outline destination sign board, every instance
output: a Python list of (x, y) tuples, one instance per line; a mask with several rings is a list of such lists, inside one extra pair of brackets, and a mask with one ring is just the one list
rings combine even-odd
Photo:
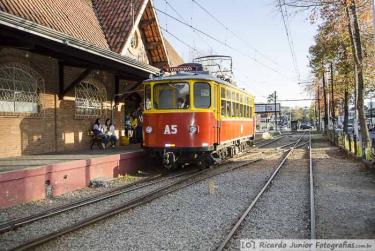
[(186, 63), (188, 64), (183, 64), (178, 66), (172, 67), (163, 67), (163, 71), (166, 72), (187, 72), (198, 71), (202, 71), (202, 65), (194, 63)]
[[(269, 103), (271, 104), (255, 104), (255, 113), (268, 113), (275, 112), (275, 104), (273, 103)], [(280, 103), (276, 103), (276, 112), (280, 112)]]

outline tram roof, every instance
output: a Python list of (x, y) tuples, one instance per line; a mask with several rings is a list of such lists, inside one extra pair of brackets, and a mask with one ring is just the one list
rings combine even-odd
[(220, 84), (222, 84), (236, 89), (243, 92), (248, 93), (246, 94), (252, 95), (247, 91), (243, 89), (242, 89), (237, 86), (226, 81), (208, 74), (209, 73), (177, 73), (179, 74), (168, 76), (160, 76), (145, 80), (144, 82), (160, 81), (164, 81), (189, 80), (205, 80), (214, 81)]

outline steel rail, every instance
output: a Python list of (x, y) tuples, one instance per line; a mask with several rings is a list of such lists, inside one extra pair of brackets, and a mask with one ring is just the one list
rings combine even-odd
[[(49, 209), (36, 214), (12, 220), (6, 222), (0, 223), (0, 234), (4, 233), (8, 231), (13, 230), (36, 221), (50, 217), (81, 207), (91, 204), (99, 202), (119, 195), (141, 189), (145, 187), (157, 184), (169, 179), (177, 178), (186, 175), (193, 173), (191, 172), (186, 172), (176, 175), (168, 176), (161, 174), (154, 175), (150, 177), (122, 186), (118, 187), (102, 193), (67, 204)], [(235, 157), (231, 159), (229, 161), (246, 157), (250, 151), (247, 151), (243, 154)], [(219, 164), (225, 164), (229, 160), (222, 162)], [(262, 154), (263, 153), (257, 153), (253, 155)]]
[[(261, 160), (266, 159), (277, 154), (278, 153), (267, 156), (267, 158), (261, 157), (257, 159), (253, 160), (246, 161), (246, 162), (227, 169), (215, 174), (204, 177), (192, 182), (189, 182), (185, 185), (176, 188), (169, 191), (165, 191), (170, 188), (179, 184), (183, 183), (188, 180), (203, 174), (209, 170), (207, 169), (203, 170), (193, 174), (181, 180), (146, 194), (142, 196), (129, 201), (121, 206), (93, 216), (81, 221), (74, 225), (62, 229), (30, 241), (20, 245), (11, 250), (24, 250), (29, 248), (34, 247), (53, 239), (75, 230), (91, 224), (101, 220), (112, 216), (121, 212), (129, 210), (136, 207), (147, 203), (155, 199), (175, 191), (212, 177), (246, 166), (250, 164)], [(220, 166), (248, 156), (249, 155), (242, 155), (217, 164)], [(155, 194), (160, 192), (161, 194), (157, 196), (152, 196)], [(257, 153), (257, 155), (262, 153)], [(133, 185), (133, 183), (128, 185)], [(141, 187), (148, 186), (145, 185)]]
[(286, 136), (282, 136), (278, 137), (272, 140), (266, 142), (257, 146), (258, 145), (254, 145), (258, 148), (260, 148), (271, 144), (285, 137)]
[(296, 146), (296, 148), (299, 148), (308, 144), (309, 144), (309, 141), (305, 141), (307, 142), (304, 142)]
[(293, 143), (289, 143), (276, 148), (276, 149), (280, 149), (285, 148), (294, 144), (296, 142), (291, 142)]
[(277, 167), (270, 177), (266, 183), (249, 206), (241, 216), (234, 226), (232, 227), (231, 231), (227, 234), (225, 239), (224, 240), (217, 249), (218, 251), (224, 250), (227, 245), (242, 223), (249, 213), (254, 207), (257, 202), (271, 183), (276, 175), (277, 175), (279, 171), (284, 164), (295, 148), (299, 143), (301, 140), (303, 136), (304, 138), (305, 132), (294, 144), (289, 150), (286, 155)]
[(197, 173), (178, 181), (176, 181), (171, 184), (162, 187), (131, 200), (126, 202), (118, 207), (100, 213), (78, 222), (75, 224), (55, 231), (24, 243), (18, 246), (11, 249), (12, 250), (27, 250), (31, 248), (34, 248), (44, 243), (61, 236), (79, 229), (123, 212), (130, 210), (153, 201), (153, 200), (194, 184), (221, 174), (232, 171), (264, 159), (265, 158), (258, 158), (258, 159), (246, 161), (246, 163), (242, 163), (238, 165), (219, 171), (216, 169), (216, 173), (214, 172), (208, 175), (204, 175), (204, 173), (208, 173), (209, 169), (205, 169)]
[(312, 151), (311, 134), (310, 132), (309, 137), (309, 164), (310, 192), (310, 238), (312, 239), (316, 239), (316, 224), (315, 219), (316, 221), (315, 210), (314, 191), (314, 187), (313, 170)]
[(76, 201), (71, 203), (49, 209), (36, 214), (8, 221), (0, 224), (0, 234), (12, 230), (14, 230), (20, 227), (48, 217), (60, 214), (65, 212), (71, 210), (108, 199), (125, 193), (134, 191), (149, 186), (160, 183), (166, 180), (180, 177), (181, 176), (189, 174), (189, 172), (170, 176), (159, 174), (133, 182), (133, 183), (118, 187), (105, 192)]
[[(181, 180), (173, 182), (172, 184), (167, 185), (145, 194), (126, 202), (118, 207), (97, 214), (86, 219), (80, 221), (75, 224), (55, 231), (24, 243), (10, 250), (27, 250), (38, 246), (49, 241), (71, 232), (105, 219), (118, 214), (146, 204), (158, 198), (166, 195), (194, 184), (213, 177), (219, 175), (247, 166), (251, 164), (271, 157), (279, 153), (268, 155), (269, 156), (246, 161), (246, 162), (222, 170), (216, 169), (212, 169), (213, 173), (206, 175), (210, 169), (204, 169)], [(233, 159), (219, 164), (219, 166), (232, 162), (234, 163)]]

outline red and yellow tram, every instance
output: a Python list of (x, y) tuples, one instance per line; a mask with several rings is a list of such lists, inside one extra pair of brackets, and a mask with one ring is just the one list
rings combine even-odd
[(164, 166), (168, 168), (195, 162), (201, 165), (207, 165), (218, 159), (223, 159), (234, 155), (244, 149), (249, 142), (254, 139), (255, 131), (254, 99), (252, 95), (228, 82), (210, 75), (206, 72), (186, 72), (174, 75), (157, 77), (144, 82), (145, 105), (143, 130), (144, 136), (143, 147), (155, 153), (162, 161)]

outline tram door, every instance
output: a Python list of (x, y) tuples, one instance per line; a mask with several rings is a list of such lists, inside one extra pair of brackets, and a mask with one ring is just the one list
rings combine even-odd
[(217, 144), (221, 143), (220, 142), (220, 134), (221, 122), (219, 119), (221, 110), (220, 112), (220, 110), (218, 105), (220, 100), (219, 93), (220, 95), (220, 87), (218, 84), (214, 84), (213, 87), (213, 99), (214, 111), (216, 119), (215, 118), (214, 133), (214, 142)]

